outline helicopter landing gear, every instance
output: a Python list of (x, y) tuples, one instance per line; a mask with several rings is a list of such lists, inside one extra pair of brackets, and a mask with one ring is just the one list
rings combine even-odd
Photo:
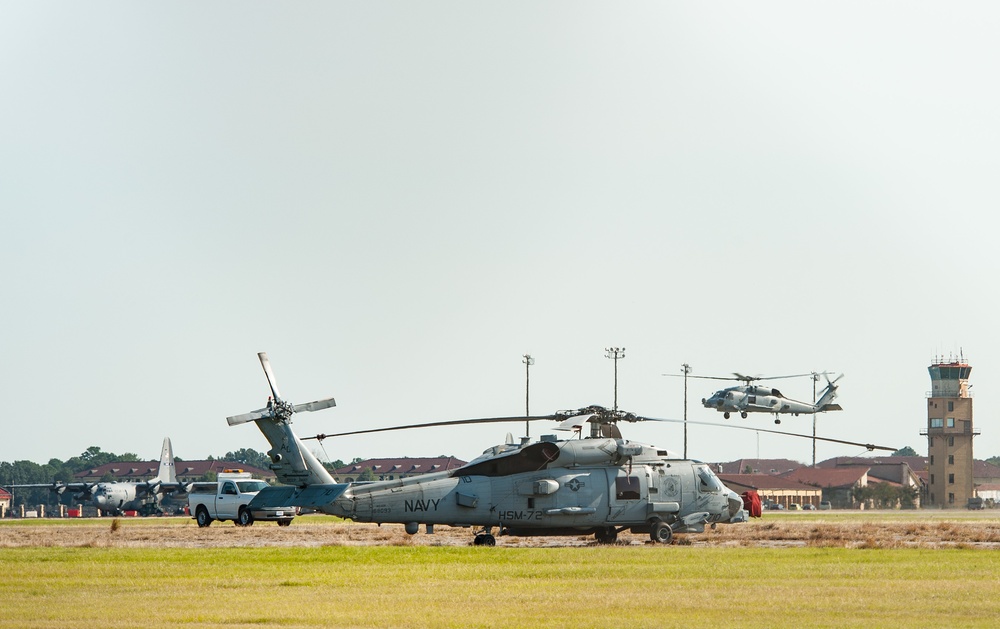
[(618, 532), (615, 527), (607, 527), (598, 529), (595, 534), (595, 537), (598, 543), (603, 544), (614, 544), (617, 540)]
[(781, 422), (781, 420), (780, 419), (776, 417), (774, 421), (775, 424), (780, 424)]
[(478, 546), (489, 546), (491, 547), (496, 545), (496, 539), (492, 534), (492, 527), (486, 527), (476, 534), (473, 541), (473, 545)]
[(748, 413), (745, 411), (744, 411), (740, 413), (740, 415), (742, 419), (746, 419), (748, 417)]
[(651, 529), (650, 536), (651, 540), (656, 543), (667, 544), (671, 544), (673, 534), (672, 529), (669, 524), (659, 521), (654, 523)]
[(725, 411), (723, 415), (724, 419), (729, 419), (730, 417), (730, 413)]

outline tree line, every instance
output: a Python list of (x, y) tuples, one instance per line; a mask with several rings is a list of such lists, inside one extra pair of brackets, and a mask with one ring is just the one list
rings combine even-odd
[[(43, 464), (25, 460), (9, 462), (0, 462), (0, 487), (9, 489), (12, 485), (66, 483), (77, 482), (75, 474), (110, 463), (125, 463), (142, 461), (135, 453), (128, 452), (121, 454), (103, 451), (99, 446), (90, 446), (82, 453), (65, 461), (54, 458)], [(205, 460), (221, 460), (235, 462), (267, 470), (271, 460), (265, 453), (249, 448), (242, 448), (234, 451), (227, 452), (221, 457), (210, 456)], [(59, 495), (44, 488), (37, 489), (20, 489), (13, 492), (13, 505), (58, 504)], [(323, 464), (330, 470), (345, 466), (342, 459)], [(213, 473), (194, 480), (201, 481), (215, 481)], [(101, 481), (108, 482), (116, 480), (108, 473)], [(174, 456), (175, 462), (180, 462), (184, 459)], [(355, 463), (363, 459), (357, 458), (350, 462)]]

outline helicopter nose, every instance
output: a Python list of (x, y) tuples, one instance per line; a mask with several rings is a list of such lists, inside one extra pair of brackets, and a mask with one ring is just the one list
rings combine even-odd
[(731, 520), (743, 511), (744, 505), (743, 500), (740, 495), (730, 489), (728, 497), (729, 519)]

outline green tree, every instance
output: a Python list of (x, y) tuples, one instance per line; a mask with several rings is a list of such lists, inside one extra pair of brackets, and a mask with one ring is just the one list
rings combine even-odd
[(377, 480), (376, 476), (371, 468), (366, 468), (360, 473), (356, 479), (356, 481), (373, 481)]
[(223, 458), (225, 460), (237, 462), (267, 470), (271, 462), (269, 457), (264, 453), (259, 452), (253, 449), (242, 448), (236, 451), (227, 452)]
[(911, 446), (906, 446), (894, 452), (891, 456), (920, 456)]

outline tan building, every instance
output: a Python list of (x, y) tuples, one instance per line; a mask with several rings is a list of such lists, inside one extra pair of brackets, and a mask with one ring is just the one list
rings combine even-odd
[(818, 507), (822, 499), (822, 488), (808, 485), (792, 480), (770, 474), (749, 474), (719, 474), (719, 477), (727, 487), (738, 493), (742, 493), (748, 490), (756, 490), (764, 505), (771, 503), (781, 505), (783, 509), (788, 509), (790, 504), (796, 504), (800, 506), (809, 505), (813, 507)]
[(970, 498), (975, 496), (974, 477), (973, 438), (980, 433), (973, 426), (973, 405), (968, 383), (972, 367), (963, 360), (939, 361), (928, 367), (932, 382), (932, 389), (927, 396), (927, 428), (920, 433), (928, 437), (928, 492), (926, 506), (942, 508), (965, 508)]

